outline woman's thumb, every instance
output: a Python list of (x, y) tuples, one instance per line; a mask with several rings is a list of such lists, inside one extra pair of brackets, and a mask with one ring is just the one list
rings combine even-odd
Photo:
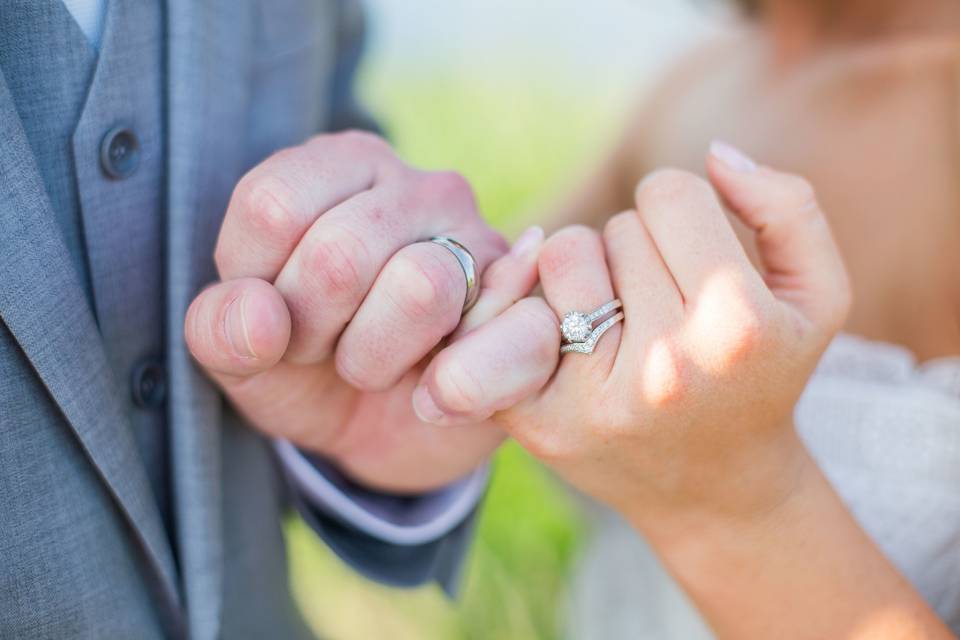
[(850, 305), (849, 283), (845, 269), (825, 216), (820, 207), (813, 188), (804, 178), (758, 165), (742, 152), (726, 143), (715, 141), (711, 145), (707, 161), (707, 170), (713, 184), (735, 215), (754, 231), (766, 282), (777, 298), (793, 307), (817, 326), (831, 333), (841, 328)]

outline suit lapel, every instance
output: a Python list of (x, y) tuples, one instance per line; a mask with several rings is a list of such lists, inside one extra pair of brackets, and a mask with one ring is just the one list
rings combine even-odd
[(217, 391), (194, 365), (184, 344), (182, 328), (187, 306), (201, 288), (216, 278), (212, 257), (214, 244), (232, 188), (241, 173), (248, 101), (247, 60), (252, 23), (249, 4), (226, 0), (168, 0), (168, 229), (167, 266), (170, 387), (170, 417), (174, 488), (180, 557), (192, 636), (196, 640), (209, 640), (218, 634), (222, 603), (223, 547), (220, 442), (222, 400)]
[(6, 82), (0, 73), (0, 199), (0, 316), (30, 361), (134, 531), (159, 582), (163, 611), (175, 621), (180, 607), (174, 561), (162, 521), (125, 414), (118, 385), (109, 367), (94, 318), (65, 244), (61, 236)]

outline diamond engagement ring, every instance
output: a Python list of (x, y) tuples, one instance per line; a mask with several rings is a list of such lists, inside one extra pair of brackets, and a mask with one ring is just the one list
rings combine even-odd
[[(609, 328), (624, 319), (624, 313), (616, 311), (622, 307), (621, 301), (616, 299), (601, 306), (589, 313), (571, 311), (565, 314), (561, 322), (561, 331), (565, 344), (562, 345), (560, 350), (562, 354), (572, 352), (591, 354), (600, 338)], [(614, 314), (596, 326), (593, 323), (614, 312)]]
[(458, 262), (464, 274), (466, 282), (466, 293), (461, 315), (465, 314), (473, 307), (480, 295), (479, 278), (479, 272), (476, 260), (472, 254), (465, 246), (449, 237), (441, 236), (429, 237), (429, 241), (442, 246), (452, 253)]

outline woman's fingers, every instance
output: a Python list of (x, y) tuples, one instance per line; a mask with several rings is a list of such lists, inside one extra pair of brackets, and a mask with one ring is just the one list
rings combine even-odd
[(840, 328), (848, 311), (850, 295), (846, 273), (825, 216), (820, 208), (812, 186), (801, 177), (758, 166), (740, 151), (724, 143), (713, 142), (707, 162), (708, 173), (714, 185), (738, 217), (756, 233), (758, 251), (764, 267), (767, 284), (777, 298), (793, 307), (816, 325), (831, 333)]
[[(540, 254), (539, 267), (541, 283), (547, 302), (561, 320), (567, 312), (576, 311), (587, 314), (616, 298), (608, 271), (604, 246), (600, 236), (596, 231), (582, 226), (572, 226), (559, 231), (546, 241)], [(618, 323), (607, 330), (600, 339), (592, 354), (569, 353), (565, 355), (561, 365), (558, 379), (571, 375), (578, 379), (600, 373), (604, 380), (609, 373), (618, 349), (622, 325)]]
[(691, 173), (673, 169), (663, 169), (650, 174), (641, 181), (635, 193), (638, 212), (686, 302), (693, 304), (703, 290), (718, 279), (748, 279), (747, 286), (757, 287), (762, 284), (725, 215), (715, 192), (705, 180)]
[(607, 258), (614, 287), (623, 303), (625, 317), (621, 351), (630, 363), (646, 351), (650, 342), (668, 333), (682, 322), (684, 310), (682, 298), (651, 237), (636, 211), (626, 211), (611, 217), (604, 228), (604, 240)]

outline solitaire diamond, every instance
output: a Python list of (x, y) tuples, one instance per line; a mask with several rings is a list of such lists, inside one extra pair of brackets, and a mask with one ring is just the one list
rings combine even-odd
[(578, 343), (586, 341), (590, 336), (592, 329), (592, 324), (589, 318), (585, 314), (575, 311), (571, 311), (564, 316), (561, 325), (561, 331), (564, 338), (567, 342)]

